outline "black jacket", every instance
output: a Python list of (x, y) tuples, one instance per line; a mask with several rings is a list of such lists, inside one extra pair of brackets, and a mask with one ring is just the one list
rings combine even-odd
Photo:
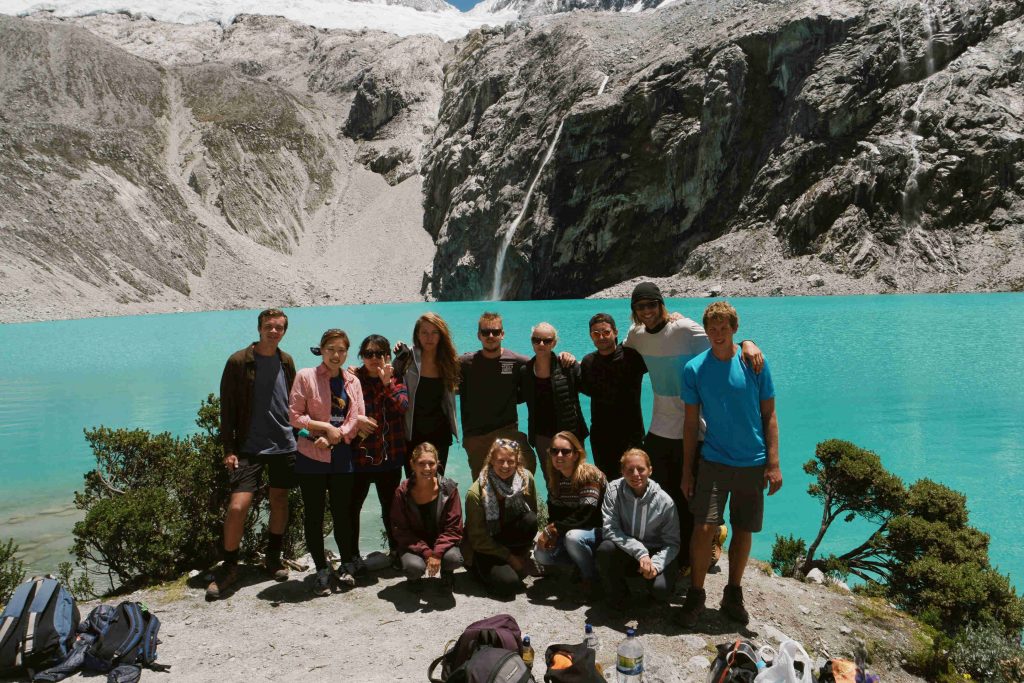
[[(552, 356), (551, 380), (555, 410), (555, 432), (570, 431), (582, 442), (589, 433), (579, 402), (574, 369), (566, 371), (559, 362), (557, 356)], [(537, 398), (534, 372), (535, 356), (520, 368), (519, 383), (520, 399), (527, 403), (529, 413), (528, 428), (528, 436), (531, 446), (535, 446)]]

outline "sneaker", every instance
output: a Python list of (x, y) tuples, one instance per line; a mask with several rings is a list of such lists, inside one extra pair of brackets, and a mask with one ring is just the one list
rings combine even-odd
[(315, 576), (312, 591), (315, 596), (325, 597), (331, 595), (331, 569), (328, 567), (318, 570)]
[(351, 572), (347, 565), (343, 563), (339, 568), (334, 577), (340, 588), (351, 588), (356, 586), (356, 579)]
[(749, 615), (744, 605), (743, 595), (741, 586), (737, 586), (727, 585), (724, 590), (721, 606), (721, 610), (731, 619), (742, 624), (747, 624), (749, 621)]
[(679, 612), (677, 612), (675, 619), (678, 624), (684, 628), (689, 629), (693, 629), (697, 624), (704, 609), (706, 598), (705, 590), (692, 587), (688, 589), (685, 600)]
[(226, 596), (233, 585), (237, 583), (238, 577), (238, 564), (222, 565), (214, 572), (214, 577), (211, 583), (207, 587), (205, 596), (207, 601), (212, 601), (220, 599)]
[(275, 580), (280, 582), (288, 579), (290, 571), (288, 566), (281, 561), (280, 558), (268, 558), (264, 566), (265, 571)]
[(728, 527), (725, 525), (721, 525), (718, 532), (712, 540), (712, 554), (709, 569), (715, 567), (722, 556), (724, 544), (728, 536)]

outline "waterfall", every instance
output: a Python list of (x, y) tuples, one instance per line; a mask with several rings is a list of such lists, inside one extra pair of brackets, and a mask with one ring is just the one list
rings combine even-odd
[(925, 51), (926, 78), (935, 73), (935, 68), (933, 36), (933, 24), (931, 10), (927, 2), (921, 2), (922, 14), (922, 26), (924, 30), (926, 43)]
[[(535, 188), (546, 166), (552, 157), (561, 134), (567, 114), (560, 121), (550, 145), (533, 179), (528, 188), (520, 211), (506, 231), (497, 254), (495, 269), (490, 300), (500, 300), (502, 293), (502, 279), (507, 253), (519, 225), (525, 216)], [(608, 75), (603, 75), (603, 79), (596, 94), (601, 95), (609, 79)]]
[(918, 219), (918, 211), (915, 204), (919, 193), (918, 174), (921, 164), (921, 159), (918, 144), (923, 138), (919, 133), (920, 115), (919, 108), (927, 88), (927, 82), (909, 110), (913, 115), (913, 120), (910, 127), (909, 136), (912, 163), (902, 195), (904, 221), (909, 226), (916, 226)]

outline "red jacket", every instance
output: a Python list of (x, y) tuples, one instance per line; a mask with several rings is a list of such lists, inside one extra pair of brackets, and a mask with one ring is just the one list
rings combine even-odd
[(408, 479), (402, 482), (396, 491), (392, 502), (390, 518), (392, 534), (399, 552), (411, 552), (427, 559), (434, 557), (441, 559), (449, 549), (460, 544), (463, 536), (462, 513), (461, 503), (456, 482), (441, 476), (439, 481), (438, 520), (438, 536), (432, 546), (428, 543), (419, 510), (411, 495), (412, 480)]

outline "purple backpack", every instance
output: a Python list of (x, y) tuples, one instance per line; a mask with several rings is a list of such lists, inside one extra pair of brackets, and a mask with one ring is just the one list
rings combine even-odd
[[(466, 628), (458, 639), (443, 655), (432, 662), (428, 670), (428, 678), (433, 683), (445, 683), (453, 671), (469, 660), (477, 650), (484, 646), (506, 649), (522, 656), (522, 640), (521, 631), (513, 616), (506, 614), (500, 614), (472, 623)], [(434, 671), (440, 663), (441, 667), (440, 678), (434, 678)]]

